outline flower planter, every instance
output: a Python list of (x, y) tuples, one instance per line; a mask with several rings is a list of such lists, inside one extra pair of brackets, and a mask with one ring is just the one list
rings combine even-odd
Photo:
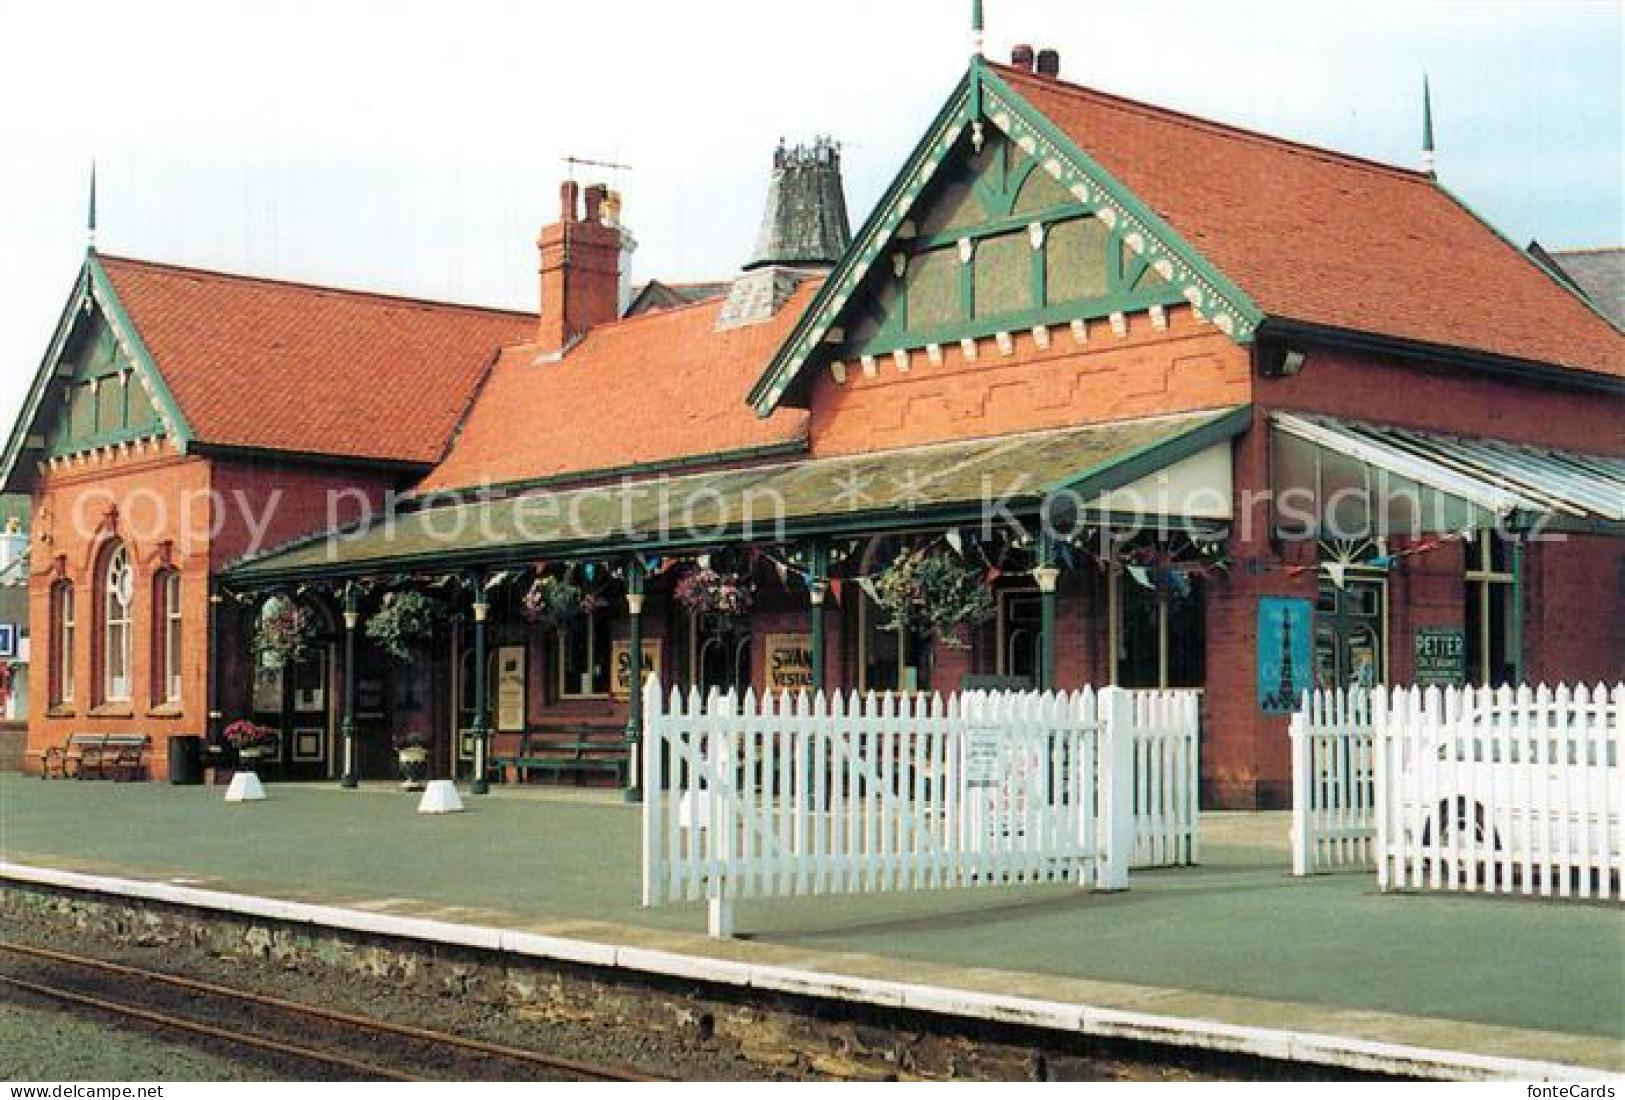
[(427, 782), (428, 766), (428, 750), (424, 748), (406, 748), (397, 751), (398, 765), (402, 781), (401, 786), (403, 790), (414, 791), (424, 790)]

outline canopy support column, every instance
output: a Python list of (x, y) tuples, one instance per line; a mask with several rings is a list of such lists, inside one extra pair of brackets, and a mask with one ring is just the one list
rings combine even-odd
[(359, 621), (359, 594), (355, 583), (346, 585), (343, 599), (344, 647), (343, 715), (341, 720), (342, 760), (341, 787), (352, 790), (358, 786), (355, 755), (356, 712), (355, 705), (356, 683), (356, 653), (355, 636)]
[(1037, 562), (1033, 575), (1040, 592), (1040, 623), (1038, 687), (1041, 691), (1052, 691), (1055, 685), (1057, 592), (1060, 570), (1055, 564), (1055, 553), (1052, 536), (1046, 529), (1040, 534)]
[(628, 785), (624, 793), (624, 800), (631, 803), (641, 802), (643, 798), (641, 769), (643, 721), (643, 690), (644, 670), (642, 636), (642, 613), (644, 604), (646, 569), (642, 558), (634, 554), (628, 561), (626, 572), (629, 652), (628, 719), (625, 734), (628, 756)]
[(473, 577), (476, 588), (473, 604), (474, 680), (474, 710), (470, 734), (473, 752), (473, 773), (470, 786), (471, 793), (482, 795), (489, 793), (488, 759), (489, 723), (487, 719), (489, 678), (487, 651), (487, 623), (489, 608), (485, 575), (481, 573)]
[(824, 610), (829, 587), (827, 545), (823, 539), (813, 540), (808, 549), (809, 563), (808, 582), (810, 607), (811, 661), (812, 688), (815, 693), (824, 691), (826, 674), (826, 655)]

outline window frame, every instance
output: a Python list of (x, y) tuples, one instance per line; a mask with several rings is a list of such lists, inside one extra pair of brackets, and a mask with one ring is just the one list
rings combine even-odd
[[(98, 596), (100, 659), (99, 678), (100, 702), (107, 704), (129, 704), (133, 698), (132, 672), (134, 615), (134, 567), (126, 544), (119, 542), (106, 549), (98, 577)], [(122, 677), (114, 676), (116, 654)], [(115, 601), (121, 615), (114, 617)], [(116, 579), (115, 570), (121, 575)]]
[[(581, 617), (582, 623), (567, 630), (555, 630), (556, 675), (555, 679), (556, 697), (561, 701), (588, 701), (609, 699), (611, 695), (614, 627), (611, 604), (607, 600), (598, 609)], [(604, 650), (603, 691), (582, 692), (569, 689), (566, 668), (568, 647), (575, 629), (584, 629), (587, 633), (586, 647), (590, 657), (602, 643)], [(603, 630), (603, 638), (599, 637), (599, 630)]]
[(184, 612), (181, 604), (182, 581), (179, 569), (161, 569), (154, 578), (154, 665), (153, 688), (155, 705), (178, 708), (183, 699), (182, 667), (184, 662)]
[(74, 702), (76, 687), (74, 669), (77, 624), (75, 584), (70, 580), (60, 579), (50, 587), (50, 665), (48, 671), (48, 704), (53, 707), (71, 706)]
[[(1472, 617), (1476, 612), (1478, 625), (1476, 643), (1467, 653), (1468, 666), (1464, 671), (1469, 686), (1494, 686), (1488, 673), (1495, 662), (1494, 605), (1497, 596), (1506, 602), (1503, 609), (1501, 649), (1505, 649), (1509, 641), (1511, 618), (1518, 610), (1514, 603), (1517, 589), (1516, 578), (1510, 560), (1512, 549), (1508, 547), (1508, 563), (1499, 569), (1495, 561), (1495, 543), (1498, 536), (1494, 531), (1483, 530), (1468, 544), (1463, 575), (1465, 594), (1462, 623), (1464, 639), (1472, 633)], [(1514, 654), (1508, 662), (1517, 677), (1521, 672), (1520, 655)]]

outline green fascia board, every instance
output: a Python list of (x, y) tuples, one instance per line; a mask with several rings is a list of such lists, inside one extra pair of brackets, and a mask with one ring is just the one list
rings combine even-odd
[[(535, 501), (516, 495), (393, 517), (367, 527), (319, 534), (231, 566), (225, 574), (234, 583), (269, 584), (303, 579), (504, 565), (544, 557), (560, 560), (688, 550), (719, 545), (906, 531), (927, 526), (976, 526), (1040, 512), (1055, 492), (1085, 486), (1093, 497), (1243, 431), (1250, 422), (1249, 408), (1153, 417), (797, 463), (713, 471), (681, 479), (584, 488), (584, 496)], [(720, 502), (716, 515), (689, 516), (689, 507), (709, 494)], [(748, 515), (752, 498), (776, 503), (765, 519)], [(582, 533), (558, 525), (560, 514), (594, 529)], [(683, 530), (669, 528), (676, 509), (685, 515)], [(532, 507), (544, 507), (551, 519), (536, 520)], [(839, 503), (852, 484), (860, 487), (846, 504)]]
[[(1063, 187), (1069, 185), (1064, 170), (1068, 166), (1089, 179), (1108, 199), (1119, 223), (1113, 227), (1127, 237), (1138, 232), (1147, 247), (1142, 251), (1154, 264), (1165, 258), (1174, 264), (1176, 279), (1170, 280), (1188, 288), (1193, 286), (1204, 294), (1201, 300), (1190, 299), (1223, 329), (1232, 328), (1228, 335), (1241, 344), (1250, 343), (1252, 332), (1266, 316), (1245, 291), (1222, 273), (1173, 228), (996, 73), (986, 68), (981, 70), (983, 110), (1010, 139), (1041, 163), (1050, 159), (1039, 154), (1038, 145), (1042, 141), (1061, 162)], [(1009, 110), (1008, 123), (1002, 121), (1001, 105)], [(1031, 132), (1022, 135), (1023, 126)]]
[(61, 314), (40, 365), (36, 371), (22, 408), (9, 434), (0, 471), (0, 487), (9, 492), (16, 489), (14, 479), (29, 436), (33, 433), (42, 405), (88, 292), (91, 256), (87, 255)]
[(142, 373), (154, 396), (168, 436), (181, 452), (185, 453), (193, 438), (191, 428), (163, 377), (159, 367), (121, 301), (111, 280), (96, 254), (90, 252), (87, 262), (97, 302), (106, 310), (116, 335), (130, 353), (136, 369)]
[(1125, 486), (1246, 432), (1253, 422), (1253, 408), (1250, 404), (1221, 411), (1209, 419), (1177, 435), (1150, 443), (1127, 454), (1113, 457), (1049, 487), (1045, 492), (1046, 496), (1064, 493), (1086, 499), (1092, 499), (1112, 490)]
[(907, 160), (903, 168), (879, 200), (848, 249), (746, 397), (748, 402), (763, 418), (773, 412), (803, 366), (871, 268), (879, 259), (936, 169), (974, 113), (972, 101), (982, 66), (974, 60), (970, 69), (960, 81)]
[(876, 263), (882, 259), (899, 226), (929, 183), (964, 127), (987, 119), (1127, 240), (1175, 285), (1181, 298), (1196, 306), (1238, 344), (1248, 345), (1265, 314), (1240, 287), (1227, 278), (1181, 236), (982, 61), (974, 58), (965, 76), (882, 199), (855, 241), (750, 391), (746, 401), (762, 416), (768, 416), (799, 381), (827, 334)]

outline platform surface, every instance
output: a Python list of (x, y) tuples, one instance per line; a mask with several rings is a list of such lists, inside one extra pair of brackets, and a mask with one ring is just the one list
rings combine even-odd
[(1456, 895), (1379, 895), (1370, 873), (1291, 879), (1285, 814), (1207, 814), (1202, 821), (1203, 867), (1135, 872), (1128, 893), (1106, 895), (1049, 887), (743, 901), (738, 907), (741, 941), (707, 940), (703, 903), (647, 910), (639, 906), (638, 810), (610, 794), (512, 789), (465, 800), (469, 812), (435, 818), (416, 814), (417, 796), (382, 787), (346, 792), (330, 786), (270, 785), (266, 803), (227, 805), (219, 788), (53, 781), (0, 774), (0, 860), (415, 917), (524, 930), (600, 943), (988, 993), (1625, 1072), (1625, 909), (1615, 905)]

